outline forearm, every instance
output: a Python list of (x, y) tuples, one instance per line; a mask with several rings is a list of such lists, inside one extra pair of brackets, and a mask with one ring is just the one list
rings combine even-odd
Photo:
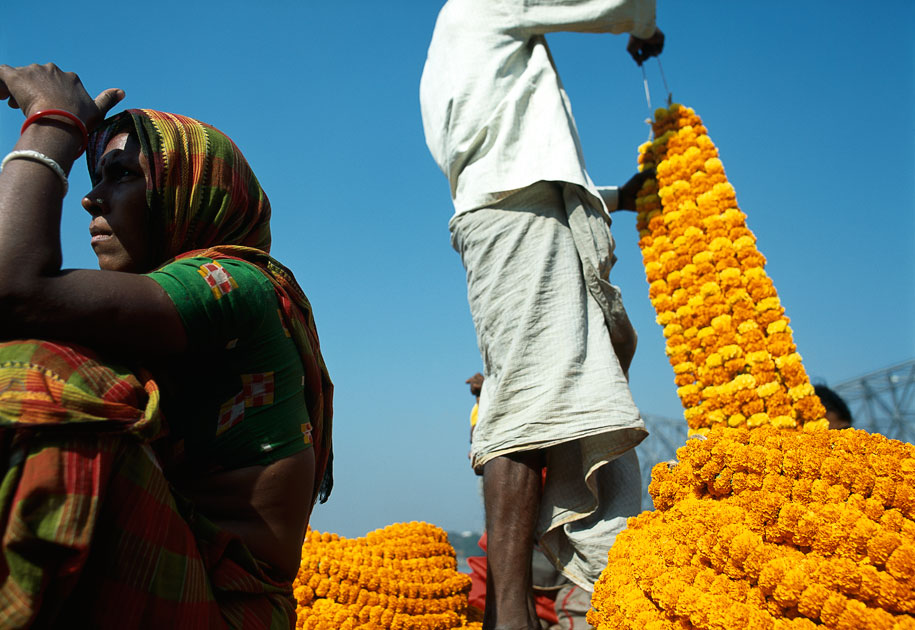
[[(60, 220), (64, 187), (58, 175), (46, 165), (29, 159), (13, 159), (8, 162), (0, 175), (0, 283), (6, 284), (17, 279), (27, 282), (40, 276), (53, 274), (60, 270), (62, 259), (60, 243)], [(57, 162), (65, 173), (69, 173), (80, 145), (79, 130), (65, 123), (49, 119), (42, 119), (28, 127), (12, 150), (32, 150), (43, 154)]]

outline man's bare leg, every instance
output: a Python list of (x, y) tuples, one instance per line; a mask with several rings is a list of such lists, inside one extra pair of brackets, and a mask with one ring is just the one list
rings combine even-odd
[(534, 530), (539, 510), (542, 472), (542, 455), (540, 451), (529, 451), (495, 458), (483, 466), (483, 488), (487, 537), (487, 586), (483, 630), (539, 630), (540, 626), (536, 615), (532, 594), (531, 560), (534, 540)]

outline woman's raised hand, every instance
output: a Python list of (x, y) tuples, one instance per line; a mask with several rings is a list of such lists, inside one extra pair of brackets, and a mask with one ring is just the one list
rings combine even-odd
[(52, 63), (42, 65), (35, 64), (15, 68), (7, 65), (0, 65), (0, 100), (8, 99), (8, 106), (21, 109), (26, 117), (43, 110), (52, 109), (61, 109), (71, 112), (83, 121), (90, 133), (105, 117), (108, 111), (124, 98), (124, 91), (116, 88), (104, 90), (94, 99), (89, 96), (77, 75), (71, 72), (64, 72)]

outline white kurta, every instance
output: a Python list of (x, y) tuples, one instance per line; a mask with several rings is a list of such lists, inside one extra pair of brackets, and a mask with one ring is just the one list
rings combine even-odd
[(448, 178), (456, 214), (489, 205), (511, 192), (541, 180), (577, 183), (599, 198), (599, 192), (586, 172), (579, 139), (569, 101), (556, 70), (544, 34), (557, 31), (628, 33), (648, 39), (655, 31), (655, 0), (448, 0), (438, 16), (420, 84), (420, 99), (426, 141), (434, 158)]

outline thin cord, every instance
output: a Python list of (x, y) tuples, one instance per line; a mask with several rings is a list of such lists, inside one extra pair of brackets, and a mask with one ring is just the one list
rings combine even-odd
[(643, 77), (643, 82), (646, 99), (649, 112), (649, 117), (645, 121), (649, 128), (648, 139), (649, 142), (653, 140), (653, 128), (652, 123), (653, 111), (651, 103), (649, 84), (644, 64), (640, 64)]
[(653, 112), (651, 102), (649, 86), (647, 76), (644, 65), (640, 65), (640, 66), (643, 77), (643, 81), (645, 94), (648, 108), (650, 113)]
[[(667, 96), (667, 104), (669, 108), (672, 104), (672, 94), (667, 84), (662, 65), (661, 64), (660, 57), (656, 57), (658, 64), (661, 76)], [(644, 69), (643, 72), (644, 75)]]

